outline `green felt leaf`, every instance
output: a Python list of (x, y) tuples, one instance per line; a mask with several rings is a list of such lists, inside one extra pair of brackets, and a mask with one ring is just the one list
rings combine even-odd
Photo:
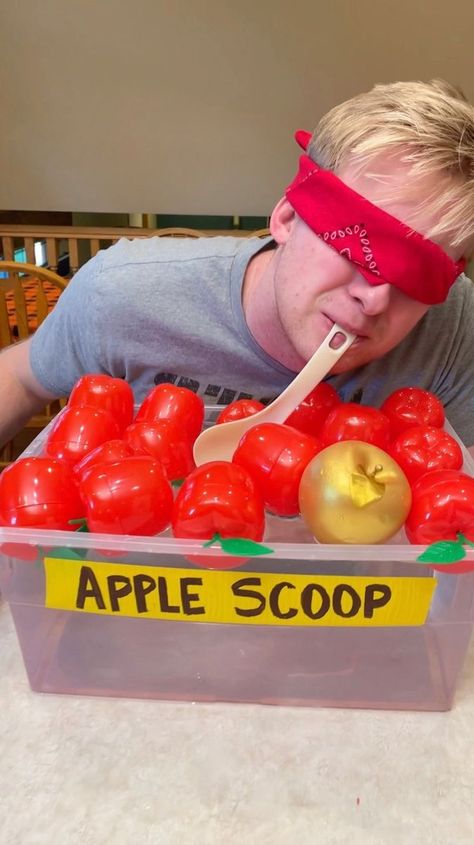
[(173, 488), (177, 488), (176, 489), (181, 487), (185, 480), (186, 479), (182, 478), (180, 479), (176, 479), (171, 482)]
[(209, 547), (215, 543), (218, 542), (226, 553), (238, 556), (255, 556), (273, 553), (274, 550), (262, 544), (258, 543), (246, 538), (222, 538), (217, 532), (210, 540), (203, 544), (203, 547)]
[(465, 557), (466, 553), (460, 543), (455, 541), (440, 541), (430, 545), (417, 559), (418, 562), (428, 563), (449, 564), (461, 560)]
[(215, 542), (220, 542), (221, 538), (219, 534), (217, 533), (213, 535), (213, 536), (210, 540), (203, 543), (203, 547), (206, 548), (212, 546)]
[(87, 555), (87, 550), (83, 550), (77, 551), (71, 548), (63, 547), (59, 547), (55, 549), (47, 552), (45, 552), (45, 557), (57, 558), (64, 559), (81, 560)]
[(258, 556), (273, 553), (274, 550), (264, 545), (245, 538), (222, 538), (220, 542), (222, 548), (226, 553), (239, 556)]

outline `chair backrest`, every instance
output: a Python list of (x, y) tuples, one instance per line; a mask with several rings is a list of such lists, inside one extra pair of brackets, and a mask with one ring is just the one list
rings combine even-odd
[(159, 237), (188, 237), (192, 238), (205, 237), (206, 233), (200, 230), (184, 227), (169, 227), (155, 230), (153, 234)]
[(26, 339), (42, 323), (64, 289), (67, 283), (62, 277), (47, 269), (31, 264), (12, 261), (0, 261), (0, 349), (16, 341)]
[(269, 236), (270, 234), (270, 229), (267, 227), (253, 231), (249, 231), (249, 237), (253, 237), (264, 238)]

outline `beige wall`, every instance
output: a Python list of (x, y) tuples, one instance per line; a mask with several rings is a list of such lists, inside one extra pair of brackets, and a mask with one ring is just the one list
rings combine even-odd
[(295, 170), (297, 150), (291, 135), (299, 127), (312, 128), (324, 110), (378, 81), (443, 76), (462, 86), (470, 98), (474, 100), (474, 63), (472, 54), (473, 0), (298, 0), (134, 0), (25, 0), (17, 4), (3, 2), (0, 12), (0, 104), (2, 119), (0, 138), (0, 208), (90, 211), (232, 214), (266, 215)]

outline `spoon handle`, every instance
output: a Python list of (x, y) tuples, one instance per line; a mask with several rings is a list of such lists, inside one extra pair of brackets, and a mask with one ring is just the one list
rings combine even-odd
[[(323, 342), (314, 353), (312, 357), (284, 391), (272, 402), (260, 411), (250, 417), (213, 426), (202, 432), (194, 443), (193, 452), (196, 465), (215, 460), (230, 461), (241, 438), (246, 431), (255, 425), (264, 422), (284, 423), (292, 412), (320, 382), (353, 341), (354, 337), (335, 324)], [(330, 347), (331, 340), (338, 332), (345, 336), (344, 342), (336, 350)]]
[[(271, 404), (273, 422), (284, 422), (292, 412), (321, 381), (349, 347), (356, 336), (349, 333), (335, 323), (322, 343), (316, 350), (303, 368), (295, 377), (285, 390), (275, 398)], [(337, 349), (331, 348), (330, 343), (338, 332), (346, 338)]]

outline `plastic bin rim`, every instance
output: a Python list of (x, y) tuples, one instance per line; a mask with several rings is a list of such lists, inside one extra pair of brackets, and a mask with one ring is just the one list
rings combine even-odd
[[(108, 549), (119, 547), (121, 551), (131, 553), (150, 553), (158, 555), (186, 555), (192, 553), (202, 553), (202, 542), (193, 540), (180, 540), (170, 537), (149, 536), (139, 537), (134, 536), (87, 533), (38, 529), (0, 527), (0, 544), (7, 543), (29, 544), (55, 548)], [(257, 564), (267, 561), (271, 565), (272, 560), (288, 559), (321, 562), (327, 561), (368, 562), (372, 561), (379, 562), (392, 561), (417, 563), (416, 559), (427, 547), (420, 545), (359, 545), (270, 543), (274, 553), (254, 557)], [(206, 548), (206, 555), (220, 557), (223, 551), (218, 546)], [(474, 549), (467, 549), (465, 561), (474, 561)], [(249, 562), (247, 557), (242, 560)]]

